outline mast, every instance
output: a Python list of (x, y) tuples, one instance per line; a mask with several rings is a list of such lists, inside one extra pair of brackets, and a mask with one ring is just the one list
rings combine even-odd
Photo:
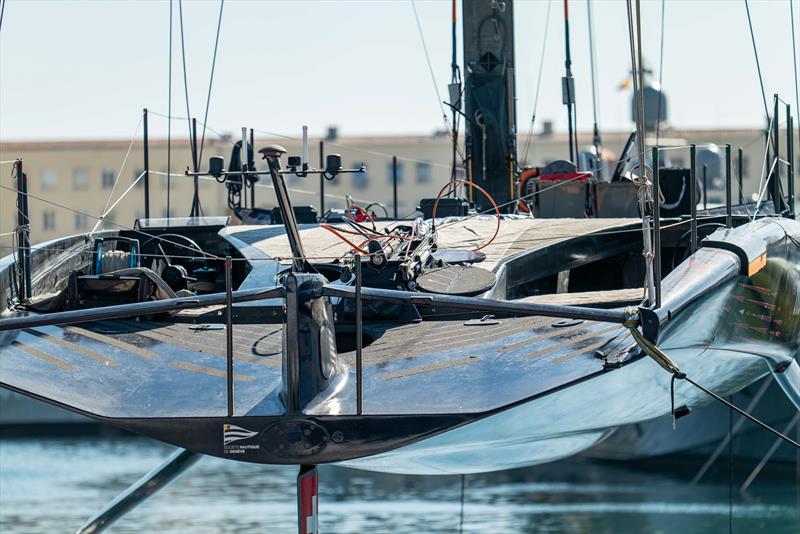
[[(451, 82), (448, 88), (449, 89), (450, 105), (452, 113), (452, 158), (451, 181), (455, 181), (458, 156), (458, 141), (459, 115), (462, 106), (461, 101), (461, 79), (459, 67), (457, 61), (457, 4), (456, 0), (452, 0), (451, 41)], [(455, 194), (455, 187), (452, 192)]]
[(565, 75), (562, 79), (562, 103), (567, 106), (568, 123), (569, 160), (577, 164), (577, 133), (573, 127), (575, 101), (574, 96), (574, 80), (571, 69), (570, 35), (569, 30), (568, 5), (568, 0), (564, 0), (565, 48), (566, 55), (565, 56)]
[[(472, 181), (485, 188), (498, 204), (508, 204), (514, 197), (517, 159), (514, 60), (513, 0), (464, 0), (462, 5), (463, 23), (463, 48), (464, 94), (467, 158), (473, 170)], [(476, 197), (476, 203), (479, 211), (491, 208), (487, 199)]]

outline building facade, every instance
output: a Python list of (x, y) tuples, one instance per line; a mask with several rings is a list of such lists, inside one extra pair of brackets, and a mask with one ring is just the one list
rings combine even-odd
[[(29, 205), (32, 244), (93, 229), (110, 206), (114, 205), (97, 228), (132, 227), (136, 219), (144, 216), (144, 179), (136, 180), (144, 171), (142, 142), (116, 141), (35, 141), (0, 143), (0, 162), (22, 157), (29, 184)], [(324, 141), (324, 153), (341, 153), (343, 166), (357, 168), (364, 164), (366, 172), (339, 175), (335, 180), (325, 182), (324, 209), (344, 207), (346, 194), (362, 205), (372, 202), (381, 202), (393, 214), (393, 156), (397, 156), (398, 212), (401, 216), (411, 214), (421, 198), (434, 196), (451, 176), (452, 144), (446, 135), (431, 136), (391, 136), (349, 137)], [(149, 145), (150, 167), (150, 217), (189, 215), (194, 180), (183, 175), (192, 160), (188, 143), (152, 140)], [(672, 131), (668, 133), (670, 144), (680, 147), (690, 143), (719, 145), (732, 144), (735, 168), (737, 147), (744, 147), (743, 172), (745, 197), (750, 198), (757, 191), (764, 164), (764, 135), (758, 129)], [(518, 140), (520, 162), (540, 164), (567, 157), (567, 143), (565, 134), (522, 134)], [(12, 163), (2, 163), (0, 169), (4, 188), (0, 188), (0, 244), (3, 256), (11, 252), (14, 238), (8, 234), (17, 226), (15, 183), (11, 177)], [(199, 189), (203, 212), (207, 215), (228, 215), (226, 188), (212, 179), (201, 179)], [(287, 177), (294, 203), (321, 208), (320, 179), (313, 175), (305, 178)], [(216, 138), (206, 140), (201, 168), (206, 168), (208, 155), (222, 156), (228, 161), (233, 142), (229, 139)], [(604, 156), (611, 161), (617, 158), (630, 132), (617, 132), (603, 135)], [(257, 207), (271, 208), (276, 204), (269, 179), (264, 177), (256, 189)], [(282, 144), (291, 155), (302, 153), (299, 139), (255, 138), (256, 149), (269, 144)], [(689, 153), (687, 148), (675, 148), (668, 152), (672, 166), (689, 166)], [(319, 140), (311, 142), (310, 158), (313, 165), (319, 164)], [(579, 135), (580, 147), (591, 145), (591, 134)], [(717, 176), (708, 176), (719, 199), (720, 182)], [(780, 149), (785, 157), (785, 145)]]

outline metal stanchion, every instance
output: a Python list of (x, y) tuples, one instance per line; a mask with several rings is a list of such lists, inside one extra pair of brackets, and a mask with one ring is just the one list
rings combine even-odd
[(726, 199), (726, 225), (728, 228), (732, 228), (732, 186), (731, 157), (731, 144), (725, 144), (725, 177)]
[(232, 290), (232, 260), (231, 256), (226, 256), (225, 261), (226, 308), (226, 347), (227, 367), (226, 371), (227, 391), (227, 413), (228, 417), (232, 417), (234, 413), (234, 379), (233, 356), (233, 329)]
[(696, 168), (696, 145), (691, 143), (690, 148), (690, 205), (690, 253), (693, 254), (697, 249), (697, 191)]
[(355, 273), (356, 277), (355, 284), (355, 297), (356, 347), (356, 359), (357, 415), (361, 415), (363, 407), (363, 390), (362, 343), (362, 331), (363, 327), (362, 320), (362, 301), (361, 297), (362, 283), (362, 275), (361, 254), (355, 254)]

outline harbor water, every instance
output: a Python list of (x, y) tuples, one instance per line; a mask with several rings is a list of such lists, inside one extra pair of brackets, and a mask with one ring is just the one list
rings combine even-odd
[[(677, 457), (643, 463), (611, 463), (578, 458), (521, 470), (470, 476), (422, 477), (377, 474), (329, 466), (320, 467), (320, 528), (325, 533), (385, 532), (400, 533), (505, 532), (592, 533), (706, 533), (727, 532), (789, 534), (800, 532), (800, 493), (796, 463), (769, 464), (744, 495), (738, 490), (756, 462), (739, 462), (731, 468), (725, 455), (696, 487), (689, 484), (703, 461)], [(74, 532), (89, 516), (168, 455), (173, 448), (148, 439), (128, 436), (0, 440), (0, 531), (4, 534)], [(295, 468), (249, 464), (204, 458), (175, 483), (115, 524), (110, 531), (117, 533), (161, 532), (172, 533), (296, 532)]]

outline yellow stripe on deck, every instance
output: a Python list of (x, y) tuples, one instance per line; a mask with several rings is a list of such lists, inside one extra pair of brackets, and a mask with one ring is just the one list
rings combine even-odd
[(64, 330), (66, 331), (87, 337), (106, 344), (112, 345), (125, 351), (150, 360), (158, 359), (157, 355), (149, 351), (147, 351), (133, 345), (102, 334), (99, 334), (89, 330), (72, 327)]
[(73, 371), (75, 367), (55, 357), (40, 351), (19, 341), (16, 340), (11, 342), (11, 346), (28, 353), (34, 356), (57, 366), (66, 371)]
[(27, 329), (25, 332), (47, 341), (63, 347), (71, 351), (82, 355), (108, 366), (113, 365), (117, 365), (119, 362), (82, 346), (78, 344), (49, 334), (33, 329)]
[[(170, 367), (174, 368), (221, 378), (226, 378), (227, 374), (226, 371), (197, 365), (187, 362), (178, 361), (170, 364)], [(234, 373), (234, 381), (248, 382), (254, 380), (255, 377), (251, 375)]]

